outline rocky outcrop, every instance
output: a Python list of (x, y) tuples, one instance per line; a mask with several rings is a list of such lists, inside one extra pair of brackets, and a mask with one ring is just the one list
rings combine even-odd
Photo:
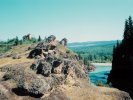
[[(35, 61), (36, 62), (32, 64), (30, 68), (37, 74), (39, 74), (46, 78), (43, 80), (47, 79), (50, 81), (46, 81), (51, 84), (50, 87), (52, 88), (59, 85), (64, 84), (64, 82), (70, 78), (71, 77), (75, 83), (72, 84), (75, 84), (76, 82), (75, 80), (76, 78), (80, 78), (87, 79), (87, 77), (84, 70), (84, 65), (81, 65), (79, 64), (77, 55), (70, 51), (68, 53), (68, 50), (66, 49), (64, 44), (61, 44), (54, 39), (57, 39), (53, 36), (49, 36), (51, 37), (48, 37), (48, 42), (39, 43), (33, 50), (29, 55), (30, 56), (34, 53), (31, 53), (35, 51), (35, 56), (39, 56), (41, 57)], [(67, 39), (63, 39), (64, 42)], [(52, 43), (50, 42), (55, 42), (57, 43)], [(62, 48), (64, 49), (63, 51), (61, 50)], [(50, 53), (50, 50), (54, 50), (52, 51)], [(40, 56), (41, 54), (44, 56)], [(63, 47), (60, 47), (61, 46)]]
[(31, 34), (26, 34), (28, 35), (24, 35), (23, 38), (24, 42), (26, 40), (31, 40), (32, 38)]
[(64, 38), (60, 41), (60, 45), (61, 44), (65, 46), (67, 46), (67, 44), (68, 40), (65, 38)]
[(37, 74), (40, 74), (44, 76), (49, 76), (51, 74), (52, 66), (48, 63), (44, 61), (41, 61), (37, 67)]
[[(84, 100), (90, 98), (92, 99), (89, 100), (91, 100), (95, 99), (93, 97), (91, 98), (89, 94), (92, 92), (87, 75), (87, 69), (85, 65), (79, 61), (78, 55), (74, 53), (70, 50), (66, 48), (64, 44), (58, 42), (54, 36), (52, 36), (48, 37), (49, 41), (39, 43), (34, 47), (33, 45), (31, 49), (30, 48), (29, 57), (30, 59), (27, 58), (23, 60), (32, 60), (28, 62), (24, 62), (20, 63), (21, 59), (12, 59), (13, 61), (17, 61), (17, 64), (16, 62), (12, 64), (8, 65), (4, 65), (1, 69), (0, 76), (1, 74), (0, 81), (0, 92), (0, 100)], [(73, 96), (69, 95), (69, 93), (74, 93), (77, 98), (78, 99), (73, 99)], [(105, 97), (107, 95), (103, 92), (100, 94), (98, 90), (96, 94), (101, 96), (102, 93), (103, 93)], [(122, 98), (131, 98), (127, 95), (123, 94), (121, 94), (125, 96)], [(88, 97), (82, 98), (82, 96), (87, 94)], [(95, 96), (95, 91), (91, 94)], [(117, 96), (119, 94), (112, 94)], [(78, 94), (76, 93), (81, 92)]]
[[(37, 98), (43, 97), (43, 96), (47, 99), (45, 100), (50, 100), (55, 98), (59, 98), (59, 100), (69, 100), (65, 94), (62, 94), (62, 92), (55, 90), (57, 87), (66, 83), (66, 81), (71, 81), (72, 85), (77, 84), (77, 83), (76, 79), (79, 78), (86, 79), (87, 81), (87, 76), (84, 70), (84, 65), (79, 63), (78, 60), (78, 56), (74, 53), (65, 47), (66, 45), (66, 42), (65, 43), (65, 44), (61, 44), (61, 43), (57, 41), (55, 36), (51, 35), (52, 36), (48, 37), (46, 42), (42, 42), (38, 44), (37, 45), (37, 46), (28, 50), (31, 50), (28, 57), (34, 59), (34, 63), (33, 63), (28, 67), (23, 67), (23, 65), (19, 66), (20, 67), (16, 66), (17, 67), (10, 71), (7, 71), (3, 77), (3, 81), (9, 81), (13, 80), (16, 84), (12, 89), (13, 92), (18, 95), (31, 96)], [(47, 97), (44, 96), (48, 93), (50, 93), (51, 94)], [(63, 41), (66, 41), (64, 38)]]
[[(37, 56), (44, 57), (42, 58), (47, 57), (47, 55), (53, 54), (51, 55), (53, 55), (57, 53), (57, 52), (60, 53), (62, 52), (58, 52), (58, 48), (59, 50), (58, 46), (62, 45), (63, 49), (65, 45), (66, 47), (67, 45), (67, 41), (69, 41), (65, 38), (64, 38), (59, 42), (57, 41), (55, 36), (52, 35), (50, 36), (46, 39), (47, 41), (39, 43), (30, 53), (28, 57), (29, 58), (40, 58)], [(67, 58), (67, 56), (70, 51), (68, 50), (67, 49), (66, 54), (63, 55), (66, 56)]]
[(47, 42), (51, 43), (49, 42), (55, 41), (56, 37), (53, 35), (49, 36), (47, 39), (46, 38)]

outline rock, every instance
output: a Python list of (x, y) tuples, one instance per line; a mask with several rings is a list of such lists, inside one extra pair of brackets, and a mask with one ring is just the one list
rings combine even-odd
[(45, 59), (46, 61), (52, 65), (54, 60), (55, 59), (56, 59), (53, 55), (49, 54), (48, 54)]
[(79, 78), (86, 78), (87, 76), (84, 71), (83, 71), (79, 68), (78, 67), (74, 67), (76, 76)]
[(60, 41), (60, 45), (61, 44), (65, 46), (67, 46), (67, 44), (68, 40), (65, 38), (64, 38)]
[(37, 68), (37, 74), (42, 74), (40, 75), (47, 76), (48, 77), (51, 73), (52, 67), (49, 63), (44, 61), (45, 62), (40, 62)]
[(31, 34), (28, 34), (24, 36), (23, 37), (24, 42), (26, 40), (31, 40), (32, 38)]
[(52, 35), (48, 37), (47, 40), (49, 42), (53, 41), (57, 38), (53, 35)]
[(27, 86), (27, 89), (28, 93), (35, 95), (37, 95), (44, 94), (44, 93), (49, 91), (51, 88), (49, 85), (49, 83), (48, 85), (45, 81), (38, 78), (39, 79), (33, 79), (33, 80), (30, 85)]
[[(65, 61), (66, 64), (64, 65), (66, 65), (64, 69), (64, 74), (71, 75), (71, 76), (76, 76), (78, 78), (87, 78), (87, 77), (84, 70), (83, 69), (77, 62), (69, 61), (67, 62)], [(74, 74), (75, 74), (76, 75), (74, 75)]]
[(29, 67), (33, 70), (37, 70), (38, 67), (40, 62), (41, 61), (37, 60)]
[(42, 53), (42, 50), (40, 49), (35, 49), (33, 50), (29, 53), (28, 59), (29, 58), (33, 58), (39, 55), (40, 57)]
[(64, 65), (63, 63), (61, 64), (57, 67), (52, 69), (52, 73), (57, 74), (61, 74), (62, 73), (62, 69)]
[(35, 48), (36, 49), (41, 49), (47, 51), (50, 49), (50, 45), (47, 44), (49, 43), (42, 42), (38, 44)]
[(29, 58), (33, 58), (37, 56), (45, 57), (49, 54), (53, 54), (52, 53), (54, 54), (56, 46), (57, 45), (53, 45), (51, 42), (51, 44), (43, 42), (41, 43), (39, 43), (30, 53), (28, 57)]
[(13, 54), (12, 57), (14, 59), (20, 59), (22, 57), (18, 54)]
[[(43, 95), (44, 93), (49, 91), (50, 89), (51, 91), (51, 87), (49, 83), (48, 84), (44, 77), (42, 76), (43, 77), (39, 76), (38, 76), (34, 73), (28, 70), (25, 70), (22, 75), (18, 75), (17, 80), (15, 81), (17, 85), (16, 88), (13, 89), (13, 90), (16, 94), (23, 95), (27, 95), (35, 97), (39, 97)], [(50, 79), (49, 81), (51, 81)]]
[(55, 60), (54, 60), (52, 64), (53, 68), (52, 66), (52, 73), (59, 74), (61, 74), (63, 66), (64, 66), (63, 61), (59, 59)]
[(37, 59), (46, 58), (42, 55), (40, 56), (38, 55), (34, 58)]
[(65, 75), (61, 74), (53, 74), (51, 75), (52, 79), (52, 86), (55, 86), (64, 84), (66, 77)]

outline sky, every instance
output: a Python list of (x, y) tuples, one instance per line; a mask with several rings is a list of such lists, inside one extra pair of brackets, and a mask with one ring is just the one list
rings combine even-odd
[(0, 40), (4, 40), (18, 36), (20, 38), (24, 35), (31, 33), (33, 37), (38, 37), (40, 34), (42, 38), (43, 38), (50, 35), (55, 35), (59, 40), (65, 37), (68, 38), (69, 43), (70, 42), (74, 42), (93, 41), (116, 40), (122, 39), (124, 29), (124, 25), (125, 19), (126, 19), (130, 16), (132, 16), (133, 18), (133, 0), (0, 0)]

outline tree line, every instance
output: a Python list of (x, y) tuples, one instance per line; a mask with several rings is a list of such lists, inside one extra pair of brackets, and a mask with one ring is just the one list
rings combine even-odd
[(133, 97), (133, 22), (131, 16), (125, 21), (125, 27), (123, 36), (123, 40), (120, 42), (118, 41), (116, 45), (115, 45), (113, 50), (113, 54), (112, 69), (108, 77), (108, 83), (111, 83), (113, 87), (115, 87), (125, 91), (129, 92), (132, 97)]
[(84, 61), (86, 65), (89, 61), (89, 63), (93, 62), (98, 63), (102, 63), (111, 62), (112, 60), (112, 56), (113, 46), (108, 47), (104, 47), (100, 46), (102, 47), (96, 47), (88, 48), (87, 50), (77, 51), (79, 50), (75, 51), (78, 55), (80, 59)]
[(16, 36), (15, 38), (9, 39), (5, 41), (0, 41), (0, 53), (3, 53), (11, 49), (12, 46), (16, 46), (24, 44), (30, 44), (40, 42), (45, 40), (44, 38), (43, 40), (39, 34), (38, 38), (34, 37), (30, 38), (32, 39), (27, 39), (23, 40), (25, 39), (20, 39)]

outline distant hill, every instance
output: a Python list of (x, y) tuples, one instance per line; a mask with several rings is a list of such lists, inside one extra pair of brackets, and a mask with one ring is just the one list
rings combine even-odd
[(115, 40), (111, 41), (94, 41), (82, 42), (70, 43), (68, 44), (68, 48), (75, 52), (82, 57), (80, 58), (84, 60), (85, 58), (87, 61), (98, 62), (111, 62), (112, 60), (112, 58), (113, 46), (118, 42)]
[(112, 48), (116, 43), (118, 41), (114, 40), (112, 41), (95, 41), (81, 42), (70, 43), (68, 44), (68, 48), (69, 48), (75, 51), (79, 51), (86, 50), (90, 48), (103, 47), (101, 48), (105, 47), (104, 48), (108, 47), (106, 48), (111, 47)]

